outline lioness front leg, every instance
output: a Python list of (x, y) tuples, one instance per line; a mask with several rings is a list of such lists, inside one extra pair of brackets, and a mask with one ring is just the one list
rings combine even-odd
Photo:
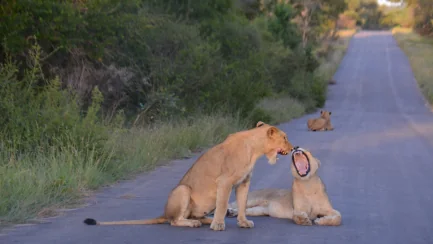
[(341, 216), (340, 212), (334, 209), (331, 210), (326, 212), (326, 213), (323, 217), (317, 218), (314, 221), (314, 223), (318, 225), (329, 226), (337, 226), (341, 225)]
[(253, 228), (254, 226), (254, 222), (247, 219), (246, 216), (246, 207), (247, 203), (248, 191), (249, 189), (251, 176), (249, 175), (245, 180), (245, 181), (240, 184), (236, 189), (236, 199), (238, 207), (237, 219), (237, 223), (239, 227), (244, 228)]
[(296, 224), (300, 225), (311, 226), (312, 224), (312, 223), (308, 216), (306, 212), (299, 211), (295, 210), (293, 214), (293, 220)]
[(218, 185), (217, 191), (216, 204), (216, 208), (214, 213), (214, 217), (210, 226), (210, 228), (216, 231), (220, 231), (225, 230), (225, 217), (227, 213), (228, 205), (228, 203), (232, 186), (233, 185), (229, 184), (220, 183), (220, 185)]

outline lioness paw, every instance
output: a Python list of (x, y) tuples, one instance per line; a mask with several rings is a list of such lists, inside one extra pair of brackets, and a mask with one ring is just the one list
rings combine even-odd
[(224, 222), (220, 222), (212, 221), (211, 225), (210, 226), (211, 229), (217, 231), (221, 231), (225, 230), (225, 224)]
[(242, 228), (253, 228), (254, 226), (254, 222), (250, 220), (244, 219), (246, 220), (241, 220), (239, 221), (238, 219), (237, 225)]

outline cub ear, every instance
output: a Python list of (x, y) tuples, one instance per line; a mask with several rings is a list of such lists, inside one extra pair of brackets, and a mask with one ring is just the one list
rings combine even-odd
[(270, 127), (267, 131), (268, 138), (269, 137), (271, 137), (278, 132), (278, 129), (277, 128), (272, 126), (273, 127)]
[(333, 112), (329, 112), (329, 115), (333, 114), (331, 113)]
[(258, 123), (257, 121), (256, 127), (259, 127), (264, 125), (265, 123), (261, 121), (259, 121)]
[(320, 114), (323, 114), (323, 110), (322, 111), (321, 109)]

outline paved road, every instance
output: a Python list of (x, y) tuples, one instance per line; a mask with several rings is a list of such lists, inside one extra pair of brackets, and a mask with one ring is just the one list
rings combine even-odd
[[(369, 244), (373, 243), (412, 244), (433, 243), (433, 116), (427, 107), (417, 87), (407, 59), (397, 45), (390, 32), (359, 32), (352, 40), (347, 53), (335, 77), (338, 84), (330, 87), (326, 108), (332, 111), (335, 132), (307, 132), (305, 122), (310, 115), (278, 126), (286, 132), (293, 143), (309, 149), (323, 162), (319, 173), (327, 186), (331, 202), (343, 215), (343, 225), (339, 227), (298, 226), (287, 220), (258, 217), (252, 218), (255, 222), (255, 229), (239, 229), (235, 219), (227, 219), (226, 232), (212, 232), (207, 226), (197, 229), (171, 227), (167, 225), (141, 226), (85, 226), (82, 222), (85, 217), (93, 217), (102, 221), (153, 217), (161, 214), (168, 193), (192, 163), (194, 159), (174, 162), (149, 174), (106, 190), (93, 198), (94, 205), (71, 212), (65, 216), (54, 219), (51, 223), (19, 228), (0, 238), (0, 243), (41, 244), (75, 244), (102, 243), (106, 244), (137, 243), (295, 243)], [(289, 187), (292, 180), (290, 175), (288, 158), (282, 158), (277, 165), (269, 166), (263, 158), (257, 163), (252, 180), (251, 189), (270, 187)], [(118, 198), (125, 194), (133, 194), (138, 197), (134, 199)]]

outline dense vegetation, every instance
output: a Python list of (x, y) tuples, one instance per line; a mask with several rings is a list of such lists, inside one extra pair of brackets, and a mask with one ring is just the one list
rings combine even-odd
[(387, 0), (390, 2), (400, 2), (404, 3), (400, 6), (395, 7), (379, 6), (376, 0), (346, 0), (347, 6), (347, 10), (340, 17), (340, 22), (341, 26), (352, 26), (356, 23), (366, 29), (388, 29), (397, 26), (407, 28), (413, 28), (418, 33), (425, 36), (431, 36), (433, 33), (433, 1), (429, 0)]
[[(259, 119), (268, 122), (280, 122), (322, 106), (326, 95), (326, 81), (317, 71), (320, 64), (327, 59), (332, 48), (322, 49), (322, 44), (336, 37), (335, 24), (340, 13), (346, 9), (346, 3), (342, 0), (281, 1), (277, 0), (190, 0), (186, 1), (156, 0), (5, 0), (0, 7), (0, 114), (0, 221), (22, 221), (38, 213), (42, 209), (72, 202), (86, 190), (123, 177), (128, 173), (151, 168), (159, 161), (188, 153), (201, 147), (218, 142), (228, 134), (251, 125)], [(286, 112), (273, 115), (278, 110)], [(41, 215), (51, 212), (45, 209)]]

